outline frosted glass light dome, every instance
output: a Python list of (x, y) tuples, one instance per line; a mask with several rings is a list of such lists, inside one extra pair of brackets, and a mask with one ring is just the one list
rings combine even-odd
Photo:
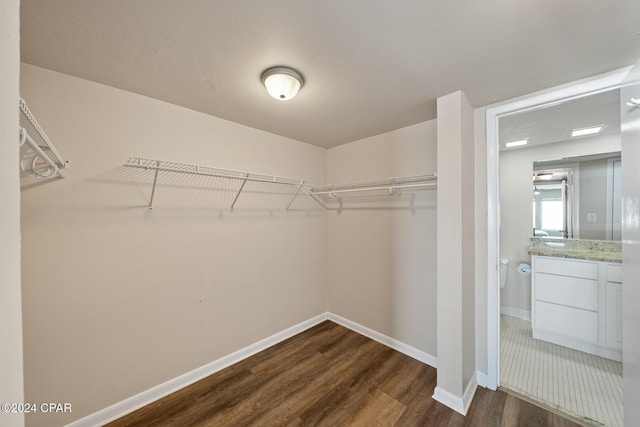
[(262, 75), (262, 82), (265, 86), (269, 94), (274, 98), (283, 101), (284, 101), (294, 98), (304, 83), (302, 76), (295, 70), (285, 67), (274, 67), (266, 70)]

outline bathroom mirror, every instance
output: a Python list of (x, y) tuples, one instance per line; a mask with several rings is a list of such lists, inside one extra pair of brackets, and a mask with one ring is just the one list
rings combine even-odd
[(547, 160), (533, 161), (533, 236), (538, 237), (546, 237), (621, 241), (621, 152), (607, 153)]

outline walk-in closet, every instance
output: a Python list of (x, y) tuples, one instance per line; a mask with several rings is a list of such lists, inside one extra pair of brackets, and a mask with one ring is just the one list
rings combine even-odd
[[(2, 0), (0, 10), (0, 312), (0, 427), (195, 425), (371, 426), (519, 425), (533, 419), (549, 425), (574, 427), (581, 419), (500, 388), (500, 306), (528, 309), (528, 300), (508, 301), (515, 283), (500, 291), (501, 234), (513, 234), (501, 225), (501, 186), (515, 181), (499, 163), (499, 121), (509, 115), (612, 89), (620, 90), (621, 148), (626, 160), (640, 158), (633, 145), (638, 101), (634, 63), (640, 55), (636, 34), (640, 5), (579, 4), (576, 0), (546, 4), (423, 2), (169, 1), (129, 0)], [(615, 324), (620, 355), (639, 359), (637, 337), (628, 335), (637, 325), (636, 288), (624, 286), (638, 276), (638, 214), (622, 214), (622, 255), (625, 267), (614, 284), (622, 314)], [(625, 371), (615, 377), (625, 386), (616, 427), (640, 418), (634, 399), (639, 382), (625, 359)], [(626, 184), (618, 201), (636, 200), (635, 186)], [(622, 181), (638, 179), (633, 167), (621, 171)], [(528, 260), (512, 255), (512, 269)]]

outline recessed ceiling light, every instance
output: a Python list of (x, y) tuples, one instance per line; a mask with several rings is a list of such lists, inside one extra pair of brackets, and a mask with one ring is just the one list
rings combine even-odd
[(598, 133), (603, 129), (605, 125), (603, 124), (601, 125), (584, 128), (577, 129), (573, 129), (572, 132), (571, 136), (574, 137), (590, 135)]
[(524, 139), (522, 140), (518, 140), (505, 143), (505, 147), (509, 148), (518, 146), (522, 146), (528, 144), (528, 139)]

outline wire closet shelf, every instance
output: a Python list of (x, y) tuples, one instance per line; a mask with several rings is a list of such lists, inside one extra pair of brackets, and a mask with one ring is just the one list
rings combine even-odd
[(64, 178), (65, 174), (60, 170), (68, 167), (69, 162), (61, 156), (54, 145), (50, 140), (28, 107), (25, 101), (21, 98), (19, 102), (20, 118), (19, 140), (20, 150), (20, 164), (21, 168), (26, 174), (39, 179), (47, 179), (56, 176)]
[(230, 212), (233, 212), (235, 205), (247, 182), (255, 182), (284, 185), (296, 187), (295, 192), (285, 208), (285, 212), (289, 211), (293, 203), (304, 187), (310, 185), (307, 180), (247, 172), (211, 167), (157, 160), (138, 157), (130, 157), (124, 166), (133, 168), (137, 168), (154, 171), (154, 175), (148, 211), (152, 212), (154, 197), (158, 179), (158, 173), (163, 172), (223, 178), (239, 181), (241, 183), (239, 188), (236, 193), (230, 208)]
[(309, 192), (309, 195), (320, 204), (325, 207), (328, 203), (335, 202), (342, 204), (343, 199), (353, 198), (398, 196), (405, 193), (409, 192), (433, 189), (437, 189), (437, 173), (402, 177), (397, 177), (380, 180), (356, 182), (350, 183), (325, 185), (312, 187)]

